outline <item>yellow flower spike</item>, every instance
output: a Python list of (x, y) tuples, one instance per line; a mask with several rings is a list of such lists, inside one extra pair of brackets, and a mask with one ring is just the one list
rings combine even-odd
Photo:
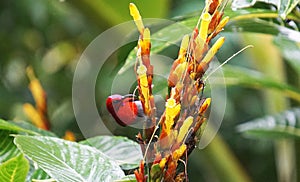
[(209, 63), (212, 59), (216, 53), (224, 43), (225, 39), (224, 37), (220, 37), (209, 50), (205, 56), (202, 60), (203, 63), (209, 64)]
[(193, 117), (189, 116), (183, 123), (183, 124), (180, 129), (179, 134), (177, 138), (177, 143), (181, 143), (185, 137), (187, 133), (189, 130), (189, 129), (193, 122)]
[(168, 135), (170, 134), (171, 128), (174, 123), (174, 118), (179, 114), (181, 107), (181, 105), (180, 104), (176, 104), (176, 100), (172, 98), (169, 98), (166, 103), (166, 115), (165, 124), (166, 130), (165, 130)]
[(211, 98), (207, 98), (204, 102), (199, 109), (199, 114), (203, 114), (207, 109), (209, 106), (211, 102)]
[(39, 113), (31, 104), (27, 103), (26, 102), (23, 106), (23, 108), (24, 112), (29, 119), (36, 127), (46, 130), (48, 130), (48, 128), (44, 122), (43, 119)]
[(201, 19), (201, 21), (199, 33), (199, 37), (203, 40), (205, 40), (202, 42), (206, 42), (205, 41), (207, 37), (208, 29), (211, 19), (211, 15), (210, 14), (206, 12), (207, 13), (202, 14)]
[(43, 112), (47, 111), (46, 110), (46, 94), (42, 86), (41, 85), (40, 81), (36, 78), (33, 70), (32, 67), (27, 67), (26, 72), (29, 79), (30, 80), (29, 87), (30, 90), (36, 103), (37, 108)]
[(141, 16), (139, 12), (139, 11), (134, 3), (130, 3), (129, 6), (130, 14), (133, 18), (138, 29), (141, 34), (143, 34), (144, 27)]

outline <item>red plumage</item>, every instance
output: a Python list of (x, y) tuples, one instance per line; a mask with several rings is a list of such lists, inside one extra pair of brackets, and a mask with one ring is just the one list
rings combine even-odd
[(140, 101), (135, 101), (133, 96), (132, 95), (124, 96), (119, 95), (115, 94), (117, 95), (112, 95), (108, 97), (106, 101), (106, 105), (107, 109), (114, 118), (119, 125), (124, 126), (130, 125), (135, 123), (137, 121), (137, 117), (141, 115), (140, 111), (141, 109), (141, 105)]

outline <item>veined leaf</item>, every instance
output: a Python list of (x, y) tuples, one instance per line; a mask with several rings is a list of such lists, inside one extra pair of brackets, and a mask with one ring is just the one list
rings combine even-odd
[(135, 176), (133, 173), (132, 175), (128, 175), (122, 178), (123, 179), (116, 180), (113, 182), (136, 182), (137, 181)]
[(237, 85), (242, 85), (257, 88), (269, 88), (278, 90), (282, 91), (283, 95), (294, 99), (298, 101), (300, 101), (300, 91), (299, 89), (286, 84), (275, 81), (272, 78), (264, 76), (262, 73), (249, 69), (236, 66), (227, 65), (223, 67), (223, 69), (225, 77), (226, 86)]
[(47, 174), (47, 173), (40, 168), (36, 168), (38, 167), (34, 165), (32, 161), (30, 161), (30, 168), (28, 174), (26, 178), (26, 181), (43, 180), (52, 178)]
[(37, 133), (36, 135), (48, 136), (57, 137), (56, 134), (55, 134), (50, 131), (45, 130), (38, 128), (30, 123), (23, 121), (16, 121), (12, 123), (24, 129), (32, 131)]
[(8, 122), (1, 119), (0, 120), (0, 130), (6, 130), (16, 132), (23, 132), (34, 135), (38, 135), (39, 134), (35, 132), (30, 130), (26, 129), (23, 128), (18, 126), (12, 122)]
[(18, 156), (13, 158), (5, 162), (0, 165), (0, 177), (1, 181), (12, 182), (24, 182), (29, 169), (29, 162), (26, 160), (22, 154)]
[(22, 121), (10, 122), (12, 121), (5, 121), (1, 119), (0, 120), (0, 130), (6, 130), (11, 131), (15, 133), (24, 133), (32, 135), (38, 135), (51, 136), (55, 137), (57, 136), (53, 133), (52, 132), (40, 129), (33, 125), (29, 123)]
[(96, 148), (114, 160), (124, 169), (129, 170), (127, 169), (132, 169), (138, 167), (139, 164), (143, 157), (142, 154), (139, 144), (131, 140), (126, 137), (116, 136), (98, 136), (96, 137), (87, 139), (87, 140), (80, 142), (81, 144), (85, 144)]
[(11, 136), (9, 135), (13, 133), (10, 131), (0, 130), (0, 139), (1, 137), (0, 146), (0, 163), (4, 162), (20, 154), (20, 152), (14, 144), (13, 141), (14, 138)]
[(285, 112), (278, 114), (268, 116), (250, 121), (240, 125), (237, 127), (238, 131), (243, 133), (249, 136), (263, 138), (280, 138), (287, 137), (296, 138), (300, 139), (300, 108), (296, 108), (294, 109), (285, 111)]
[(282, 35), (289, 39), (290, 40), (296, 42), (300, 42), (300, 34), (299, 32), (274, 23), (259, 19), (255, 18), (254, 19), (248, 20), (246, 21), (241, 19), (232, 21), (227, 24), (226, 31), (238, 32), (242, 33), (246, 32), (257, 33), (262, 33), (271, 35), (276, 36)]
[(92, 147), (52, 137), (38, 136), (27, 136), (17, 135), (14, 141), (18, 148), (27, 156), (33, 161), (37, 163), (39, 167), (43, 169), (50, 176), (58, 181), (67, 182), (97, 181), (102, 182), (109, 182), (113, 180), (122, 178), (125, 174), (123, 172), (116, 162), (110, 159), (104, 154)]
[[(33, 135), (37, 135), (56, 136), (53, 133), (48, 131), (42, 130), (29, 123), (21, 121), (17, 122), (8, 122), (0, 119), (0, 136), (1, 140), (0, 145), (0, 162), (4, 162), (12, 158), (17, 156), (21, 153), (20, 151), (13, 142), (14, 138), (11, 134), (24, 134), (22, 133)], [(32, 179), (46, 179), (47, 176), (45, 172), (40, 169), (35, 169), (31, 163), (31, 165), (30, 170), (27, 176), (26, 181), (28, 181)]]

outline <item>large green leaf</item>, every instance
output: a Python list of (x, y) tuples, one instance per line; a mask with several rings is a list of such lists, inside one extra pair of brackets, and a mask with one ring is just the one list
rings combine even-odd
[[(30, 123), (29, 122), (21, 121), (16, 121), (12, 123), (24, 129), (29, 130), (36, 133), (34, 134), (37, 135), (48, 136), (57, 137), (56, 134), (55, 134), (50, 131), (45, 130), (38, 128)], [(30, 134), (32, 133), (27, 133)]]
[(291, 86), (284, 83), (278, 82), (271, 78), (266, 76), (261, 73), (257, 71), (237, 66), (236, 66), (227, 65), (223, 67), (223, 69), (225, 77), (226, 86), (239, 85), (247, 86), (255, 88), (267, 88), (279, 90), (283, 93), (282, 94), (286, 96), (294, 99), (298, 101), (300, 101), (300, 90), (297, 88)]
[(96, 148), (105, 154), (113, 159), (118, 162), (119, 166), (120, 164), (123, 169), (132, 169), (138, 167), (139, 164), (142, 159), (142, 152), (139, 145), (135, 142), (131, 140), (126, 137), (116, 136), (98, 136), (96, 137), (87, 139), (87, 140), (80, 142), (81, 144), (85, 144)]
[(295, 8), (298, 3), (299, 5), (300, 0), (234, 0), (232, 3), (232, 8), (241, 8), (252, 7), (255, 3), (259, 2), (263, 2), (269, 4), (275, 5), (277, 7), (278, 13), (284, 20), (288, 14)]
[(32, 135), (38, 135), (51, 136), (55, 137), (56, 135), (53, 133), (52, 132), (40, 129), (33, 125), (27, 122), (21, 121), (17, 121), (13, 122), (11, 121), (7, 121), (0, 119), (0, 130), (6, 130), (11, 131), (15, 133), (23, 134), (24, 133)]
[(285, 112), (278, 114), (267, 116), (250, 121), (240, 125), (237, 127), (238, 131), (243, 133), (249, 136), (263, 138), (277, 138), (290, 137), (300, 139), (300, 108), (296, 108), (294, 109), (285, 111)]
[[(11, 122), (5, 121), (0, 119), (0, 136), (1, 140), (0, 145), (0, 162), (3, 162), (8, 160), (20, 154), (20, 151), (13, 142), (14, 138), (11, 134), (22, 134), (39, 135), (52, 136), (56, 136), (53, 133), (48, 131), (42, 130), (29, 123), (22, 121), (15, 122)], [(47, 174), (43, 171), (40, 169), (36, 169), (31, 162), (30, 170), (27, 176), (26, 181), (28, 181), (32, 179), (45, 179), (47, 178)]]
[(122, 178), (123, 179), (116, 180), (113, 182), (136, 182), (137, 181), (135, 176), (133, 173), (132, 175), (128, 175)]
[(6, 130), (21, 133), (19, 132), (23, 132), (34, 135), (38, 135), (38, 133), (34, 131), (23, 128), (19, 126), (12, 122), (8, 122), (1, 119), (0, 120), (0, 130)]
[(50, 179), (52, 178), (44, 171), (40, 168), (36, 168), (31, 161), (30, 165), (30, 169), (26, 179), (26, 181), (44, 180), (48, 179), (50, 181), (48, 182), (53, 182)]
[(0, 165), (0, 177), (1, 181), (10, 182), (24, 182), (29, 169), (29, 162), (26, 160), (22, 154), (18, 156), (13, 158), (5, 162)]
[(17, 135), (14, 141), (18, 148), (27, 156), (52, 177), (58, 181), (68, 182), (72, 182), (93, 181), (93, 182), (100, 181), (98, 182), (110, 181), (121, 178), (125, 175), (116, 162), (110, 159), (104, 154), (92, 147), (52, 137), (38, 136), (27, 136)]
[(14, 138), (11, 136), (9, 135), (13, 133), (10, 131), (0, 130), (0, 139), (1, 137), (0, 144), (0, 163), (4, 162), (20, 154), (20, 152), (14, 144), (13, 141)]

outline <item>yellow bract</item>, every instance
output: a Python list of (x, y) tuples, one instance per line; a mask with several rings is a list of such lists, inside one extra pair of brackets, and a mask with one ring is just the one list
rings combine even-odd
[(229, 17), (227, 16), (223, 18), (219, 24), (216, 29), (220, 31), (221, 31), (221, 28), (222, 30), (227, 23), (228, 23), (229, 19)]
[(202, 61), (203, 62), (208, 64), (212, 59), (213, 57), (220, 48), (224, 43), (225, 39), (224, 37), (220, 37), (209, 50), (205, 56)]
[(26, 114), (26, 115), (35, 126), (42, 129), (46, 130), (48, 129), (44, 122), (42, 117), (39, 113), (31, 104), (27, 103), (26, 102), (23, 106), (24, 113)]
[(69, 131), (66, 131), (64, 136), (63, 139), (71, 141), (76, 141), (76, 138), (73, 132)]
[(203, 114), (207, 109), (209, 106), (211, 102), (211, 98), (207, 98), (201, 106), (199, 110), (199, 114)]
[(141, 34), (143, 33), (144, 27), (141, 16), (136, 6), (134, 5), (136, 4), (130, 3), (129, 7), (130, 11), (130, 14), (133, 18), (138, 29)]
[(179, 54), (179, 56), (183, 56), (186, 52), (188, 48), (189, 42), (189, 35), (185, 35), (182, 40), (181, 43)]
[(203, 41), (204, 43), (207, 37), (208, 28), (211, 20), (211, 15), (208, 13), (204, 13), (203, 15), (202, 13), (201, 20), (199, 35), (202, 40), (205, 40)]
[(161, 159), (161, 161), (159, 163), (160, 168), (163, 169), (164, 168), (167, 161), (167, 160), (168, 159), (165, 158)]
[(29, 88), (31, 92), (36, 103), (37, 108), (43, 110), (43, 112), (46, 108), (46, 103), (45, 92), (41, 85), (40, 81), (35, 77), (32, 67), (29, 67), (26, 69), (27, 75), (30, 80)]
[(192, 125), (193, 121), (193, 117), (189, 116), (183, 123), (183, 124), (180, 129), (177, 139), (177, 143), (181, 143), (185, 137), (189, 130), (191, 125)]
[(179, 158), (183, 155), (186, 150), (186, 145), (184, 144), (182, 145), (181, 145), (179, 149), (175, 150), (172, 155), (172, 159), (176, 161), (180, 159)]
[(139, 66), (138, 67), (137, 72), (139, 80), (140, 87), (141, 89), (142, 95), (144, 98), (144, 103), (145, 101), (144, 107), (145, 105), (145, 110), (147, 113), (150, 109), (150, 105), (149, 100), (150, 102), (149, 93), (148, 82), (146, 72), (147, 74), (147, 69), (143, 64)]
[(169, 98), (166, 103), (166, 115), (165, 124), (166, 130), (164, 131), (168, 134), (170, 134), (171, 128), (174, 123), (174, 118), (179, 114), (181, 107), (181, 105), (180, 104), (176, 104), (176, 100), (172, 98)]
[(150, 32), (149, 28), (146, 28), (144, 31), (143, 35), (143, 39), (146, 43), (150, 43)]
[(186, 69), (187, 65), (187, 62), (184, 62), (180, 64), (175, 68), (174, 73), (174, 75), (175, 73), (177, 77), (180, 78), (181, 78), (182, 75)]

